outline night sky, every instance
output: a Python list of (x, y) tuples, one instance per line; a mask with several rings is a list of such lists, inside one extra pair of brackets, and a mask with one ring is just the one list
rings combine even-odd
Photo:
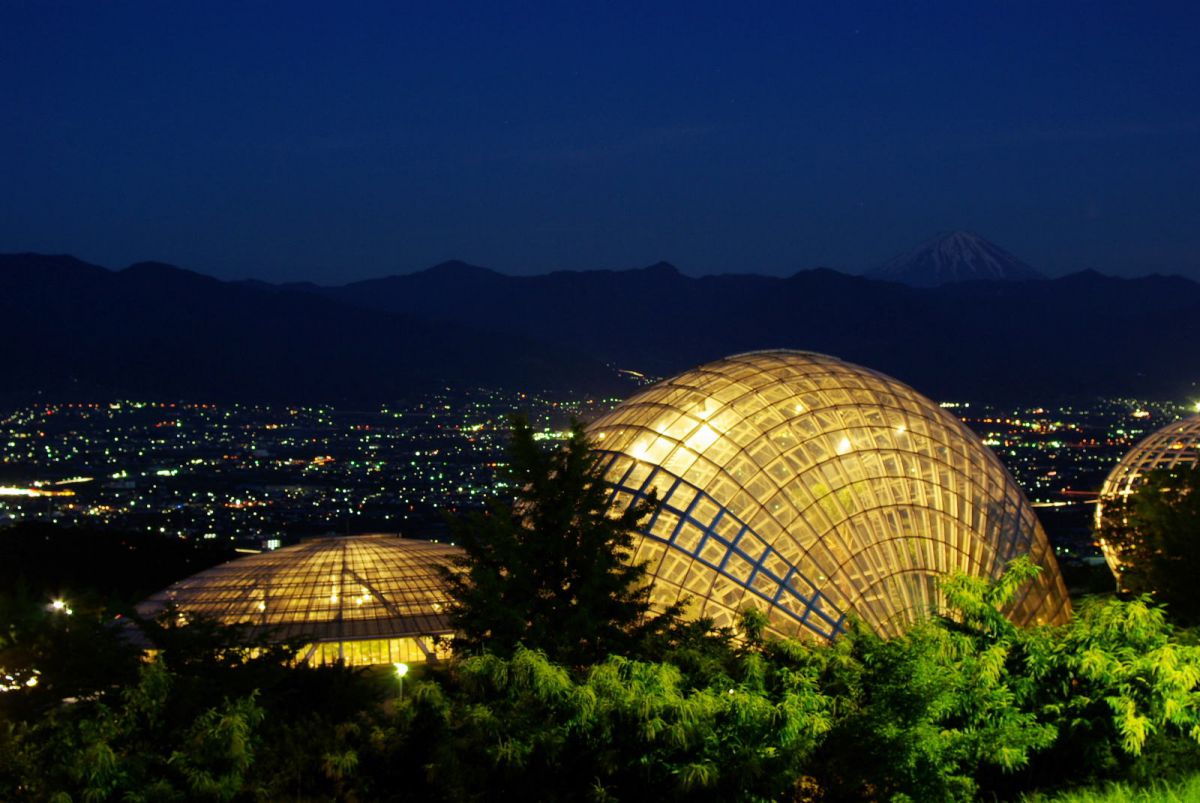
[(974, 229), (1052, 276), (1088, 267), (1114, 274), (1181, 273), (1200, 280), (1200, 4), (1034, 2), (679, 4), (358, 3), (0, 2), (0, 250), (66, 253), (113, 267), (153, 258), (226, 278), (335, 282), (416, 270), (453, 257), (512, 273), (636, 267), (667, 259), (688, 274), (747, 272), (782, 274), (820, 265), (853, 271), (869, 268), (944, 229)]

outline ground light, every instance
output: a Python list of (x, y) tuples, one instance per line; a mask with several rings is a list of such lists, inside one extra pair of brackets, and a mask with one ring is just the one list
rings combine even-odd
[(399, 662), (394, 664), (399, 686), (399, 699), (403, 700), (403, 680), (409, 669), (408, 664)]

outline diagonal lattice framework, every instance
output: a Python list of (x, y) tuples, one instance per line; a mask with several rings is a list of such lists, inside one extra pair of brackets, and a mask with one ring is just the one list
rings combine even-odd
[(662, 506), (645, 526), (633, 559), (649, 564), (655, 606), (664, 607), (687, 595), (692, 598), (692, 616), (711, 616), (718, 625), (733, 625), (737, 611), (750, 604), (765, 610), (777, 635), (836, 637), (852, 613), (883, 635), (893, 635), (944, 604), (938, 581), (952, 571), (995, 578), (1011, 558), (1028, 553), (1044, 571), (1005, 611), (1018, 624), (1066, 621), (1070, 603), (1048, 541), (1030, 505), (996, 457), (959, 420), (899, 381), (829, 356), (794, 351), (766, 351), (739, 355), (701, 366), (642, 391), (588, 427), (617, 507), (655, 490)]
[[(1145, 473), (1158, 469), (1185, 469), (1200, 466), (1200, 414), (1169, 424), (1137, 443), (1111, 471), (1102, 486), (1096, 510), (1096, 528), (1100, 529), (1104, 514), (1105, 503), (1129, 496), (1138, 488)], [(1117, 577), (1121, 576), (1122, 566), (1115, 550), (1101, 538), (1100, 544), (1109, 567)]]

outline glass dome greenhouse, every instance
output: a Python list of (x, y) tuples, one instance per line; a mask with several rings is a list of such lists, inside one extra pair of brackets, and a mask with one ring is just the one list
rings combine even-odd
[(173, 604), (181, 616), (199, 615), (225, 623), (262, 627), (262, 632), (277, 640), (303, 639), (311, 642), (298, 653), (301, 660), (318, 665), (341, 660), (351, 666), (427, 660), (437, 656), (435, 637), (451, 634), (446, 613), (448, 595), (438, 569), (462, 553), (457, 547), (385, 535), (314, 538), (286, 548), (237, 559), (201, 572), (164, 589), (136, 606), (140, 617), (155, 618)]
[(762, 351), (734, 356), (698, 367), (643, 390), (589, 426), (616, 507), (655, 491), (661, 507), (645, 524), (632, 559), (649, 563), (654, 605), (660, 609), (685, 596), (692, 598), (690, 616), (710, 616), (717, 625), (735, 625), (737, 612), (749, 604), (765, 611), (774, 634), (835, 638), (852, 613), (881, 635), (895, 635), (945, 602), (938, 582), (949, 572), (996, 578), (1011, 559), (1028, 553), (1043, 572), (1009, 604), (1006, 614), (1018, 624), (1063, 622), (1071, 608), (1052, 550), (1031, 506), (994, 454), (959, 420), (899, 381), (829, 356), (795, 351)]
[[(1158, 469), (1194, 468), (1200, 465), (1200, 416), (1194, 416), (1167, 425), (1136, 444), (1111, 471), (1102, 486), (1096, 513), (1097, 528), (1102, 524), (1106, 503), (1128, 496), (1136, 490), (1146, 472)], [(1110, 569), (1119, 577), (1121, 570), (1121, 562), (1112, 546), (1102, 540), (1100, 544)]]

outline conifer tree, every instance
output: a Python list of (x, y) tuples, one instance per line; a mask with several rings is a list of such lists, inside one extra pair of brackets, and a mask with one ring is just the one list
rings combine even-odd
[(467, 515), (451, 522), (454, 538), (467, 554), (447, 572), (454, 603), (450, 618), (457, 632), (456, 651), (511, 655), (519, 645), (543, 651), (554, 661), (576, 665), (602, 660), (608, 654), (626, 652), (638, 637), (641, 623), (649, 607), (649, 589), (645, 567), (630, 562), (637, 527), (650, 513), (657, 502), (645, 498), (614, 512), (610, 503), (611, 490), (602, 480), (597, 456), (590, 448), (582, 424), (573, 421), (568, 437), (558, 449), (543, 450), (526, 419), (515, 416), (504, 476), (513, 500), (494, 499), (485, 512)]

